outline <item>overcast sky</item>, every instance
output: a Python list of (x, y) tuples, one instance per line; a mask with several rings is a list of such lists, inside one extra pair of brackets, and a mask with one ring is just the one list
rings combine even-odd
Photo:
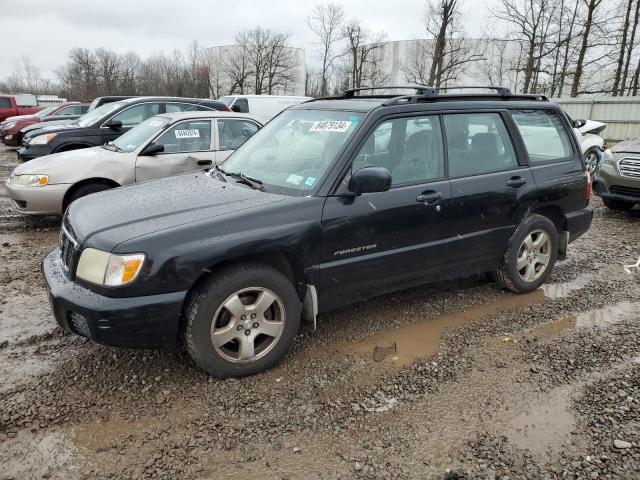
[[(27, 55), (40, 67), (44, 77), (54, 78), (53, 69), (65, 62), (68, 50), (78, 46), (90, 48), (106, 47), (118, 52), (135, 51), (143, 57), (155, 52), (184, 49), (191, 40), (197, 39), (201, 47), (231, 44), (237, 30), (259, 26), (290, 33), (292, 46), (306, 48), (307, 63), (313, 63), (313, 39), (304, 22), (317, 1), (295, 0), (109, 0), (105, 1), (69, 0), (0, 0), (0, 31), (3, 35), (3, 52), (0, 56), (0, 78), (4, 78), (12, 72), (14, 59)], [(417, 38), (424, 35), (422, 20), (426, 0), (338, 0), (343, 7), (347, 18), (358, 18), (374, 31), (386, 31), (389, 41)], [(479, 35), (487, 17), (487, 4), (494, 4), (496, 0), (464, 0), (463, 5), (467, 15), (466, 30), (471, 35)]]

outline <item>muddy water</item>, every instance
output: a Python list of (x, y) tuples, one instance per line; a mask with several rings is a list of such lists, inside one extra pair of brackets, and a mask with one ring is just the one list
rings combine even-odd
[(477, 305), (465, 310), (439, 316), (427, 321), (411, 324), (407, 324), (380, 334), (366, 338), (358, 343), (349, 343), (338, 346), (338, 352), (350, 355), (368, 356), (374, 361), (382, 361), (398, 366), (408, 365), (420, 359), (427, 358), (437, 353), (444, 333), (465, 324), (476, 321), (484, 317), (521, 306), (542, 302), (544, 298), (543, 290), (538, 290), (531, 293), (506, 297), (499, 303)]
[(97, 422), (86, 424), (81, 424), (75, 427), (72, 438), (73, 444), (78, 447), (95, 452), (103, 451), (118, 447), (126, 437), (131, 435), (134, 432), (139, 433), (157, 425), (158, 422), (154, 419), (144, 419), (133, 421), (128, 421), (117, 419), (101, 422)]
[(578, 291), (584, 288), (593, 280), (594, 276), (591, 274), (584, 274), (570, 281), (562, 283), (548, 283), (543, 285), (542, 288), (546, 297), (551, 299), (555, 299), (567, 297), (571, 292)]

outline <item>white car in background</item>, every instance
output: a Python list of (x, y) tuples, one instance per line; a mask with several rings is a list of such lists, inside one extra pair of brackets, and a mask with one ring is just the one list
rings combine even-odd
[(70, 203), (83, 196), (100, 191), (129, 184), (210, 168), (221, 163), (236, 149), (262, 127), (262, 122), (250, 115), (218, 111), (186, 111), (156, 115), (139, 124), (116, 139), (101, 146), (51, 154), (31, 160), (16, 167), (7, 182), (7, 189), (16, 209), (23, 213), (42, 215), (62, 214)]
[(604, 140), (600, 134), (601, 134), (608, 124), (591, 120), (574, 120), (567, 115), (579, 142), (589, 173), (593, 176), (598, 160), (599, 154), (604, 148)]
[(287, 108), (312, 99), (311, 97), (301, 96), (262, 95), (228, 95), (219, 98), (218, 100), (226, 104), (232, 111), (240, 113), (248, 113), (262, 119), (266, 122)]

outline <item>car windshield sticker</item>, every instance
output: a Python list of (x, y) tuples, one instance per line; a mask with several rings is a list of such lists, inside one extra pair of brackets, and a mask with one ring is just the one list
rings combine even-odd
[(315, 183), (316, 179), (316, 177), (308, 177), (305, 182), (306, 187), (307, 186), (311, 186)]
[(314, 122), (309, 130), (311, 132), (335, 132), (342, 133), (346, 131), (351, 126), (352, 122), (350, 121), (318, 121)]
[(298, 175), (292, 174), (286, 179), (286, 182), (291, 183), (295, 185), (299, 185), (304, 179), (304, 177)]
[(189, 129), (185, 130), (175, 130), (175, 137), (176, 139), (185, 138), (198, 138), (200, 137), (199, 132), (199, 130), (195, 129)]

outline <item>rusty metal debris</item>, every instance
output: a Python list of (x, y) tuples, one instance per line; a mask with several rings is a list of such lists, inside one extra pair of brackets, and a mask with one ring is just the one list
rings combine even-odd
[(373, 361), (378, 362), (383, 361), (387, 356), (391, 355), (395, 355), (397, 352), (397, 346), (394, 341), (390, 346), (386, 347), (376, 346), (373, 352)]

